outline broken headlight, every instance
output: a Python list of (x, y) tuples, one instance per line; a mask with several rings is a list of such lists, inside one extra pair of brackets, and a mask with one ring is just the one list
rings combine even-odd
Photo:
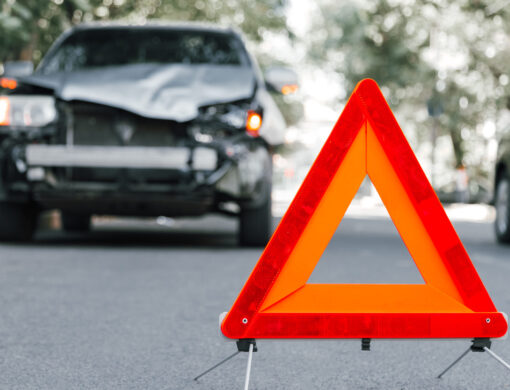
[(7, 126), (19, 128), (26, 128), (43, 127), (55, 121), (57, 116), (57, 111), (55, 105), (55, 100), (52, 96), (34, 95), (12, 95), (10, 96), (4, 96), (0, 97), (0, 126)]
[[(199, 109), (199, 116), (190, 128), (190, 133), (196, 141), (203, 142), (211, 142), (215, 138), (230, 135), (241, 131), (245, 131), (253, 135), (251, 126), (253, 123), (253, 113), (257, 112), (258, 118), (261, 122), (262, 119), (260, 110), (253, 110), (251, 102), (237, 102), (235, 103), (218, 104), (202, 107)], [(257, 130), (261, 127), (258, 125)]]

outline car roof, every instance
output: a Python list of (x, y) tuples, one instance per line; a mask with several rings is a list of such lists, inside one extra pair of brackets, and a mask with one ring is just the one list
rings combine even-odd
[(232, 28), (220, 26), (215, 24), (202, 22), (177, 22), (157, 20), (153, 20), (142, 24), (134, 24), (123, 22), (110, 21), (106, 22), (99, 21), (82, 23), (77, 25), (72, 29), (75, 31), (89, 30), (120, 29), (130, 29), (137, 30), (150, 29), (173, 30), (201, 31), (215, 33), (232, 34), (236, 33)]

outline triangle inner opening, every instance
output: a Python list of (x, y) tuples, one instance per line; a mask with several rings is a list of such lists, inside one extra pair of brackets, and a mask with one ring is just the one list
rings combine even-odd
[(367, 175), (360, 186), (356, 195), (349, 206), (333, 237), (326, 248), (307, 283), (342, 284), (377, 284), (381, 283), (390, 284), (425, 284), (422, 277), (391, 219), (376, 189)]

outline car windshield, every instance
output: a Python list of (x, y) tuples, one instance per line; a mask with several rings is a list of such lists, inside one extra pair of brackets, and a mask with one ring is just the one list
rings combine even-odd
[(91, 68), (147, 63), (171, 64), (169, 63), (191, 64), (243, 65), (247, 62), (239, 40), (230, 35), (219, 33), (201, 31), (153, 29), (122, 29), (102, 29), (78, 31), (69, 36), (44, 62), (39, 70), (43, 73), (67, 72)]

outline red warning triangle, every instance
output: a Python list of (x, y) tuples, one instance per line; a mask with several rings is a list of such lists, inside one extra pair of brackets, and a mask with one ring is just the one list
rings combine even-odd
[[(508, 331), (505, 316), (497, 311), (465, 250), (377, 85), (373, 80), (363, 80), (357, 86), (298, 192), (233, 306), (220, 326), (224, 335), (233, 339), (252, 338), (444, 338), (501, 337)], [(366, 174), (370, 177), (421, 274), (426, 284), (395, 285), (373, 284), (306, 284), (309, 278)]]

